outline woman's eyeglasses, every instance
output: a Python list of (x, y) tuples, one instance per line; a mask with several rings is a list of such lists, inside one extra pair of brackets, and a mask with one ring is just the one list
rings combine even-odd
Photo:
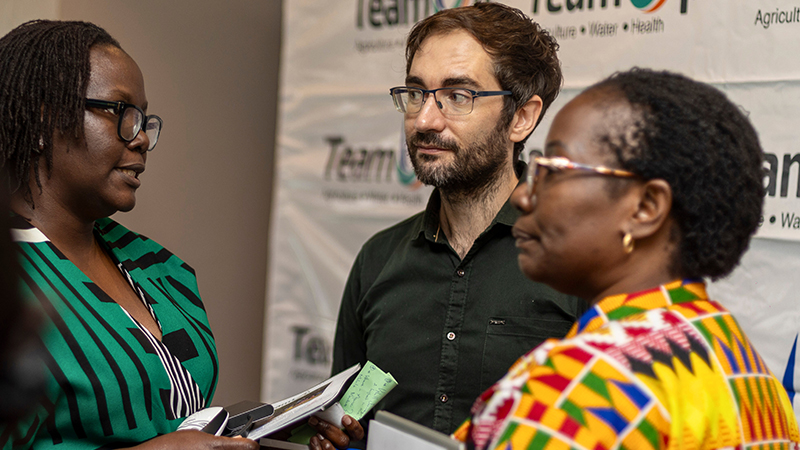
[(109, 110), (119, 117), (118, 122), (117, 130), (119, 138), (126, 142), (132, 142), (140, 132), (143, 128), (149, 140), (148, 151), (152, 150), (155, 146), (158, 140), (163, 123), (161, 118), (155, 115), (145, 115), (143, 111), (135, 105), (120, 101), (117, 102), (86, 98), (85, 103), (86, 107), (100, 108)]
[(602, 175), (616, 177), (632, 177), (636, 176), (634, 173), (620, 169), (615, 169), (603, 166), (592, 166), (574, 162), (564, 157), (552, 157), (536, 156), (537, 151), (532, 151), (530, 161), (526, 176), (527, 192), (530, 197), (535, 191), (535, 187), (543, 170), (555, 171), (570, 170), (580, 170), (593, 172)]

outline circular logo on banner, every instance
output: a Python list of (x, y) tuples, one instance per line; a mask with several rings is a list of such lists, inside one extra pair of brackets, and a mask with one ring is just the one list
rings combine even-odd
[(445, 9), (458, 7), (463, 6), (469, 6), (472, 2), (472, 0), (455, 0), (452, 5), (449, 6), (445, 5), (445, 0), (434, 0), (433, 2), (434, 12), (438, 12)]
[(648, 13), (653, 12), (660, 8), (664, 4), (666, 0), (631, 0), (631, 3), (638, 9), (644, 12)]

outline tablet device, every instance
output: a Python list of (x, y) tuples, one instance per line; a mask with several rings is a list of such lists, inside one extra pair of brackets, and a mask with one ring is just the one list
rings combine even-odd
[(416, 423), (386, 411), (378, 411), (374, 419), (370, 421), (369, 432), (367, 443), (367, 450), (405, 450), (409, 449), (422, 450), (463, 450), (467, 447), (461, 442), (456, 440), (445, 434)]

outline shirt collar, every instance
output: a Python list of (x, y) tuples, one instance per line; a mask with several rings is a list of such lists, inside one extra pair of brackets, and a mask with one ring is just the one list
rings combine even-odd
[(691, 301), (708, 300), (705, 281), (687, 279), (678, 280), (653, 288), (633, 293), (613, 295), (603, 298), (581, 316), (567, 335), (567, 339), (579, 333), (596, 330), (610, 321), (620, 319), (649, 310), (668, 307), (672, 305)]
[[(436, 235), (439, 230), (439, 213), (441, 205), (441, 194), (437, 187), (430, 196), (418, 230), (413, 236), (419, 237), (421, 234), (430, 241), (434, 241)], [(493, 228), (496, 224), (500, 224), (512, 227), (521, 213), (511, 204), (509, 197), (503, 205), (488, 228)], [(524, 175), (527, 169), (527, 164), (520, 160), (515, 165), (515, 172), (519, 180), (518, 185), (525, 182)]]

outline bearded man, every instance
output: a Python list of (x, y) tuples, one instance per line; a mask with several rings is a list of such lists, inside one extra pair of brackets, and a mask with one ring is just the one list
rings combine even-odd
[(562, 80), (555, 39), (517, 9), (494, 3), (483, 3), (442, 11), (416, 24), (407, 39), (405, 85), (390, 89), (396, 108), (403, 114), (409, 153), (418, 179), (435, 187), (425, 211), (376, 234), (363, 246), (353, 266), (343, 296), (335, 335), (333, 373), (369, 360), (395, 377), (399, 384), (375, 408), (386, 410), (442, 432), (451, 433), (465, 420), (476, 397), (499, 379), (516, 359), (548, 337), (563, 337), (588, 306), (583, 300), (568, 297), (525, 278), (517, 267), (517, 250), (510, 230), (519, 214), (508, 201), (526, 167), (518, 158), (526, 140), (558, 93)]

